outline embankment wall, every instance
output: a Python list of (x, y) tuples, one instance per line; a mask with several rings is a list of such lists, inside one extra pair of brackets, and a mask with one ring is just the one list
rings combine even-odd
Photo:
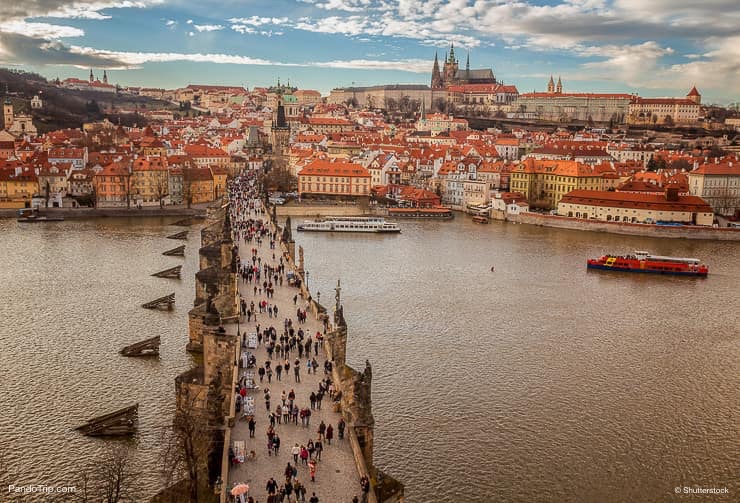
[(593, 220), (588, 220), (534, 213), (522, 213), (518, 215), (508, 215), (507, 220), (513, 222), (566, 229), (640, 236), (664, 238), (674, 238), (729, 241), (740, 241), (740, 229), (707, 227), (701, 226), (666, 226), (643, 224), (637, 224), (621, 222), (608, 222)]

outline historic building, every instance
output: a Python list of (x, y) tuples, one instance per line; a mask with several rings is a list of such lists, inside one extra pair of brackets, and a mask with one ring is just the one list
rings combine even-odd
[(530, 205), (540, 206), (549, 209), (555, 209), (564, 195), (574, 190), (586, 190), (605, 191), (615, 188), (619, 182), (619, 177), (613, 169), (604, 165), (600, 166), (593, 166), (573, 160), (552, 160), (546, 159), (540, 160), (529, 158), (521, 162), (510, 174), (510, 190), (522, 193), (527, 199)]
[(562, 216), (607, 221), (635, 223), (652, 223), (660, 221), (711, 226), (714, 219), (712, 207), (699, 197), (678, 195), (678, 190), (669, 188), (662, 194), (618, 192), (591, 190), (573, 190), (562, 197), (557, 206), (558, 215)]
[(316, 159), (308, 164), (298, 173), (299, 187), (299, 194), (304, 195), (335, 196), (366, 197), (370, 194), (371, 173), (361, 165), (340, 159)]
[(736, 157), (734, 161), (725, 159), (720, 162), (711, 162), (705, 163), (688, 173), (690, 194), (701, 198), (711, 205), (716, 213), (727, 216), (740, 215), (740, 163)]
[(514, 105), (518, 112), (530, 114), (536, 119), (559, 122), (582, 121), (607, 122), (611, 120), (617, 123), (622, 123), (627, 118), (631, 101), (636, 97), (630, 94), (614, 93), (564, 93), (560, 77), (556, 85), (551, 76), (548, 86), (548, 92), (537, 92), (520, 94)]
[(643, 124), (647, 125), (654, 124), (693, 124), (698, 122), (700, 111), (701, 96), (694, 86), (685, 98), (645, 98), (635, 97), (630, 104), (628, 119), (629, 124)]
[(289, 154), (290, 127), (287, 122), (283, 103), (281, 99), (278, 99), (277, 106), (275, 110), (271, 130), (271, 144), (273, 153), (276, 158), (286, 156)]
[(446, 54), (442, 69), (440, 70), (438, 58), (436, 54), (433, 66), (431, 81), (431, 85), (432, 89), (444, 89), (452, 85), (481, 84), (498, 84), (491, 69), (470, 69), (470, 59), (468, 53), (465, 69), (460, 70), (458, 61), (455, 56), (454, 44), (451, 44), (449, 55)]

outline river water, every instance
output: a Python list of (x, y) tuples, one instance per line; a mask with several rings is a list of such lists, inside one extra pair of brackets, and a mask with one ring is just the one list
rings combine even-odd
[[(333, 305), (335, 280), (341, 278), (342, 298), (349, 327), (348, 361), (361, 370), (367, 357), (373, 364), (373, 408), (376, 421), (375, 452), (377, 464), (406, 483), (408, 502), (573, 501), (661, 501), (674, 499), (675, 486), (727, 487), (737, 502), (740, 448), (740, 245), (732, 243), (652, 239), (500, 223), (480, 225), (460, 216), (451, 222), (403, 222), (401, 235), (293, 234), (304, 248), (311, 292), (320, 292), (324, 305)], [(585, 258), (609, 252), (625, 254), (637, 249), (659, 254), (698, 257), (710, 264), (710, 278), (703, 280), (658, 276), (587, 272)]]
[[(649, 239), (497, 223), (481, 227), (460, 216), (451, 222), (402, 222), (402, 234), (388, 236), (293, 234), (305, 250), (309, 287), (327, 306), (333, 303), (336, 278), (342, 279), (342, 298), (350, 332), (347, 360), (360, 369), (366, 357), (373, 363), (376, 464), (406, 483), (408, 502), (565, 501), (659, 501), (672, 499), (676, 486), (725, 487), (738, 496), (740, 400), (740, 246), (732, 243)], [(168, 225), (173, 219), (105, 219), (28, 226), (0, 219), (0, 408), (0, 449), (9, 467), (9, 484), (74, 484), (77, 468), (109, 442), (82, 436), (70, 429), (90, 417), (139, 401), (140, 431), (136, 441), (139, 463), (147, 475), (141, 483), (148, 495), (157, 488), (159, 429), (168, 422), (174, 403), (174, 377), (194, 364), (184, 350), (187, 339), (187, 312), (194, 298), (193, 275), (197, 266), (198, 233), (191, 229), (185, 258), (161, 256), (161, 252), (183, 243), (165, 237), (182, 229)], [(703, 258), (711, 267), (706, 280), (587, 272), (584, 259), (607, 252), (627, 253), (633, 250)], [(159, 360), (125, 359), (116, 353), (123, 346), (156, 335), (163, 337)], [(139, 304), (174, 291), (178, 298), (173, 312), (147, 311)], [(183, 263), (183, 280), (158, 279), (149, 274)]]
[[(0, 409), (0, 454), (8, 465), (7, 484), (78, 485), (78, 473), (88, 460), (100, 454), (111, 441), (85, 437), (72, 429), (90, 418), (138, 402), (140, 430), (136, 437), (137, 465), (142, 469), (141, 496), (151, 495), (161, 483), (158, 470), (162, 427), (169, 423), (174, 406), (174, 377), (194, 364), (184, 349), (187, 341), (187, 312), (192, 306), (200, 234), (192, 228), (188, 241), (169, 240), (165, 236), (186, 229), (165, 224), (179, 219), (112, 219), (42, 224), (21, 224), (11, 220), (0, 220)], [(160, 359), (125, 358), (117, 354), (123, 346), (155, 336), (161, 335)], [(140, 304), (176, 292), (175, 310), (169, 312), (143, 309)], [(182, 280), (154, 278), (151, 274), (182, 263)], [(161, 252), (186, 243), (186, 258), (161, 256)], [(19, 497), (18, 501), (49, 501), (41, 497)], [(7, 496), (4, 488), (0, 501)]]

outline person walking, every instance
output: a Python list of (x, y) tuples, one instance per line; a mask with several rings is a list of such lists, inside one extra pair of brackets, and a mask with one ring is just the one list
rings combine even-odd
[(295, 443), (294, 446), (291, 451), (292, 454), (294, 459), (294, 462), (297, 466), (299, 456), (301, 453), (301, 448), (300, 448), (298, 443)]
[(315, 482), (316, 467), (316, 463), (315, 460), (310, 460), (308, 464), (310, 474), (312, 483), (313, 482)]
[(305, 501), (305, 494), (306, 490), (302, 483), (296, 478), (293, 485), (295, 494), (296, 496), (296, 501), (300, 500), (301, 501)]
[(285, 475), (285, 479), (286, 481), (290, 480), (293, 475), (293, 467), (288, 460), (288, 464), (283, 471), (283, 475)]
[(370, 491), (370, 482), (367, 476), (363, 476), (360, 481), (361, 488), (362, 492), (362, 503), (367, 503), (368, 499), (368, 494)]
[(249, 437), (251, 438), (255, 438), (256, 423), (253, 416), (249, 419), (248, 427), (249, 429)]
[(266, 486), (266, 490), (268, 495), (274, 495), (277, 493), (277, 489), (278, 485), (274, 478), (270, 478), (267, 483)]
[(322, 443), (320, 439), (316, 439), (318, 440), (315, 442), (314, 446), (316, 453), (316, 460), (321, 460), (321, 455), (323, 451), (323, 447)]
[(314, 455), (315, 451), (315, 446), (312, 440), (310, 438), (307, 444), (307, 449), (309, 453), (309, 459), (312, 459)]
[(319, 499), (315, 492), (313, 492), (311, 498), (309, 498), (309, 503), (319, 503)]
[(294, 368), (294, 379), (296, 383), (300, 383), (301, 382), (300, 375), (300, 367), (299, 365), (295, 365)]
[(346, 423), (344, 419), (340, 418), (338, 422), (338, 427), (337, 425), (338, 433), (338, 437), (339, 441), (344, 439), (344, 434), (346, 426)]
[(331, 445), (331, 441), (333, 438), (333, 431), (334, 431), (333, 427), (330, 423), (326, 428), (325, 437), (328, 445)]
[(326, 429), (326, 425), (324, 421), (322, 420), (319, 426), (317, 431), (319, 435), (319, 440), (323, 439), (325, 434)]

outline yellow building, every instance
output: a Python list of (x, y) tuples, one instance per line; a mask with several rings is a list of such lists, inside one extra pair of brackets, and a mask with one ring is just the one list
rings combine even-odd
[(212, 200), (215, 200), (221, 197), (226, 193), (227, 187), (228, 172), (225, 168), (218, 166), (209, 166), (213, 181), (213, 193)]
[(317, 159), (306, 165), (298, 174), (299, 194), (303, 195), (307, 194), (341, 196), (369, 196), (371, 176), (368, 170), (361, 165), (340, 159)]
[(616, 187), (619, 183), (619, 178), (615, 171), (608, 165), (601, 165), (593, 166), (575, 161), (565, 160), (530, 159), (525, 160), (512, 171), (510, 177), (510, 191), (525, 194), (530, 205), (550, 209), (557, 208), (559, 202), (563, 196), (573, 190), (596, 190), (601, 191)]
[(21, 208), (26, 202), (30, 203), (32, 196), (38, 192), (38, 180), (37, 176), (32, 169), (25, 167), (14, 170), (0, 170), (0, 200), (17, 203), (22, 203)]
[(157, 205), (162, 204), (169, 191), (168, 172), (165, 159), (164, 157), (155, 157), (150, 159), (139, 157), (133, 161), (131, 180), (131, 194), (134, 204), (146, 206)]
[(194, 204), (209, 202), (213, 200), (214, 190), (213, 177), (209, 168), (183, 168), (183, 195), (184, 201)]

